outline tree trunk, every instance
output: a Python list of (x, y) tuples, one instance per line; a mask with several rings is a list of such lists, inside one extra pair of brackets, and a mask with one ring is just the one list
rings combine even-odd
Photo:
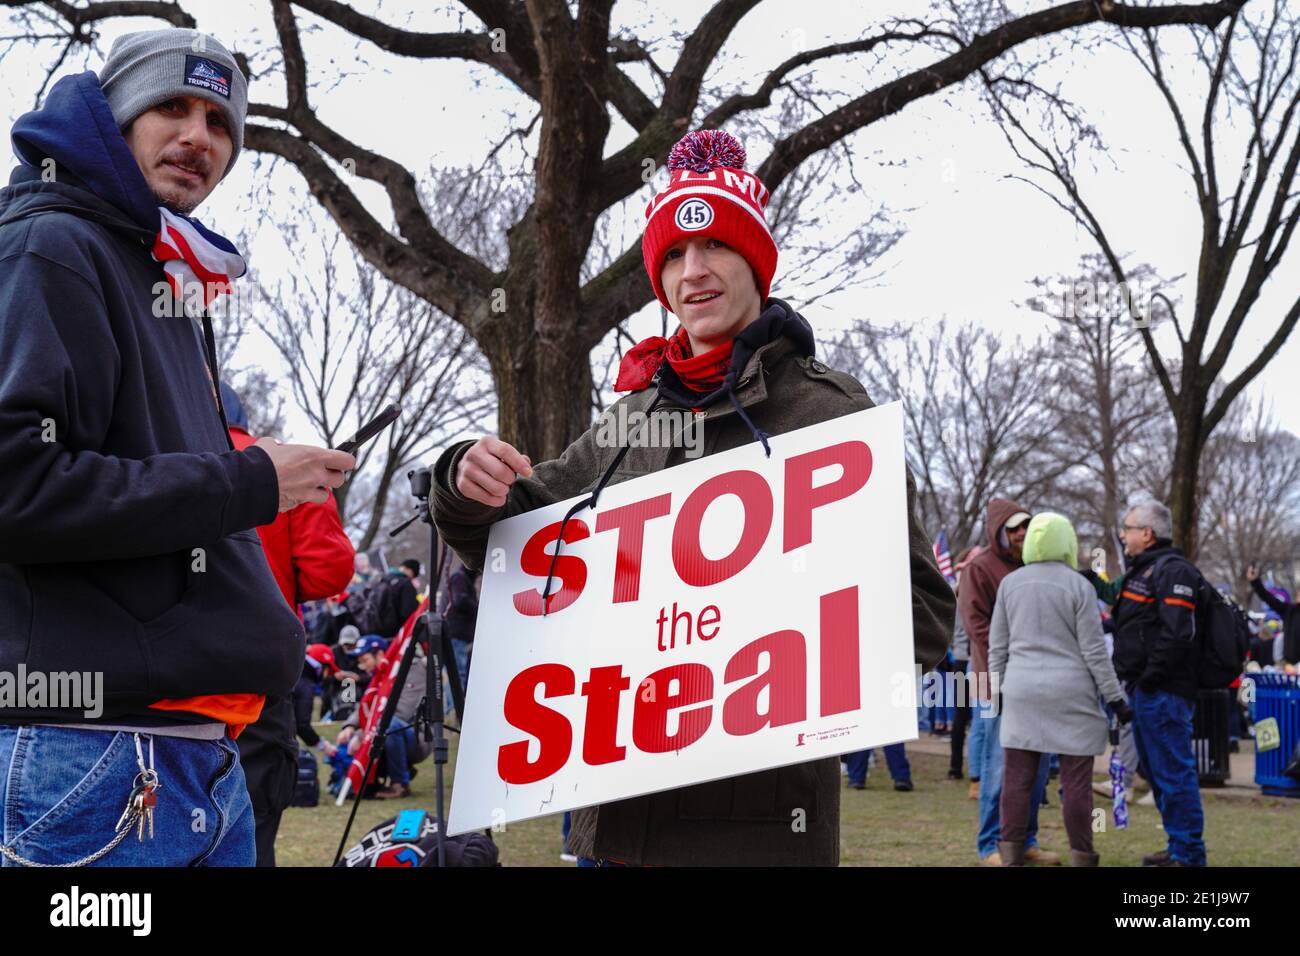
[(587, 342), (562, 340), (545, 343), (533, 336), (529, 322), (521, 332), (505, 341), (499, 338), (485, 347), (498, 397), (498, 436), (537, 462), (557, 458), (578, 437), (591, 426), (592, 418), (592, 378)]
[[(1169, 507), (1172, 513), (1173, 541), (1184, 553), (1189, 560), (1195, 562), (1198, 548), (1197, 496), (1201, 453), (1203, 444), (1200, 432), (1204, 406), (1201, 402), (1199, 412), (1183, 408), (1178, 418)], [(1189, 396), (1182, 401), (1185, 406), (1196, 400)]]
[[(1107, 573), (1115, 574), (1123, 565), (1123, 559), (1119, 551), (1116, 533), (1116, 526), (1120, 505), (1118, 491), (1118, 477), (1115, 458), (1116, 452), (1113, 441), (1109, 439), (1104, 442), (1103, 462), (1104, 482), (1101, 522), (1104, 538), (1103, 547), (1107, 557)], [(1111, 431), (1108, 425), (1105, 430)]]

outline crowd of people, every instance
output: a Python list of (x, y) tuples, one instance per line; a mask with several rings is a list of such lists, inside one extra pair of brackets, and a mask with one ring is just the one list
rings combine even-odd
[[(1062, 863), (1060, 855), (1038, 846), (1037, 810), (1046, 803), (1048, 779), (1057, 777), (1071, 864), (1098, 866), (1092, 837), (1093, 793), (1126, 803), (1145, 790), (1142, 802), (1157, 806), (1168, 844), (1142, 858), (1147, 867), (1205, 866), (1204, 820), (1192, 734), (1202, 677), (1207, 603), (1219, 600), (1197, 568), (1173, 545), (1171, 513), (1160, 503), (1147, 500), (1130, 509), (1122, 524), (1125, 571), (1113, 579), (1078, 565), (1079, 543), (1067, 517), (1050, 512), (1032, 515), (1015, 501), (994, 498), (987, 508), (988, 545), (966, 548), (955, 563), (959, 611), (947, 668), (965, 678), (935, 683), (955, 699), (922, 708), (921, 727), (951, 738), (949, 779), (961, 780), (967, 726), (970, 797), (979, 801), (976, 848), (980, 862), (988, 867)], [(1266, 586), (1253, 564), (1245, 575), (1263, 605), (1238, 676), (1226, 687), (1235, 690), (1246, 672), (1289, 667), (1300, 661), (1300, 618), (1292, 601)], [(1094, 758), (1105, 752), (1108, 739), (1116, 744), (1121, 779), (1094, 782)], [(912, 790), (902, 743), (884, 747), (896, 790)], [(864, 787), (866, 751), (844, 757), (849, 788)], [(1234, 740), (1243, 734), (1244, 712), (1233, 695), (1231, 714)]]

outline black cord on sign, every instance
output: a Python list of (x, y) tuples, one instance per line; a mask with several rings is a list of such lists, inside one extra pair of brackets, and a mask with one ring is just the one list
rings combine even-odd
[[(542, 595), (542, 616), (548, 615), (555, 567), (564, 541), (564, 533), (568, 522), (576, 513), (584, 508), (594, 509), (601, 493), (614, 473), (622, 463), (631, 447), (630, 445), (624, 445), (602, 475), (588, 499), (578, 502), (566, 514), (561, 522), (548, 572), (546, 583)], [(648, 428), (650, 413), (654, 411), (662, 401), (662, 396), (658, 394), (646, 411)]]
[(761, 442), (767, 457), (771, 458), (771, 450), (768, 441), (769, 435), (765, 432), (757, 428), (744, 410), (733, 390), (728, 390), (727, 394), (731, 400), (737, 412), (755, 436)]

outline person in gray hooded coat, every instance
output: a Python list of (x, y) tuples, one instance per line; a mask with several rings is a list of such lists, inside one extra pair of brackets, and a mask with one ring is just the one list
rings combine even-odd
[(989, 633), (989, 668), (998, 678), (1003, 697), (1000, 737), (1006, 761), (1001, 799), (1001, 838), (998, 849), (1005, 865), (1022, 865), (1031, 791), (1042, 754), (1060, 754), (1064, 820), (1074, 866), (1096, 866), (1091, 830), (1093, 757), (1105, 751), (1109, 722), (1099, 700), (1105, 699), (1123, 722), (1132, 717), (1106, 649), (1094, 592), (1077, 572), (1077, 538), (1067, 518), (1044, 512), (1031, 520), (1022, 551), (1025, 566), (1009, 574), (999, 586)]

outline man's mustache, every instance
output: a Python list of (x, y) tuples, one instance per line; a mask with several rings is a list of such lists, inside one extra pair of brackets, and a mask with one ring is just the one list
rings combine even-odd
[(205, 178), (209, 175), (211, 168), (211, 162), (200, 153), (184, 151), (180, 153), (167, 154), (162, 157), (161, 162), (175, 164), (194, 171)]

